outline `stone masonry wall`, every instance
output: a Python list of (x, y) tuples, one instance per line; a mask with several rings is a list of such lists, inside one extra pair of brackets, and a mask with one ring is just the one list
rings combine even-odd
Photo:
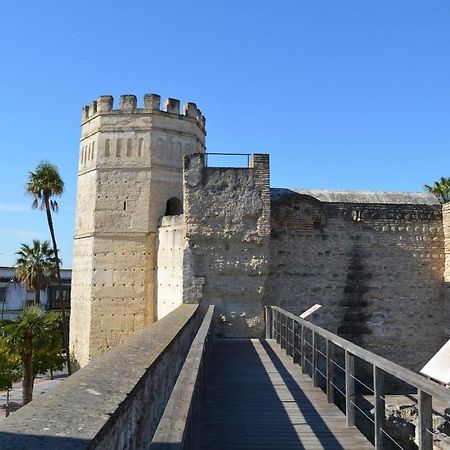
[(55, 387), (47, 395), (38, 396), (32, 401), (0, 423), (0, 446), (2, 450), (36, 450), (40, 449), (75, 450), (96, 449), (100, 450), (121, 449), (134, 450), (148, 448), (201, 322), (204, 313), (194, 305), (182, 305), (161, 320), (147, 327), (115, 348), (92, 361)]
[(161, 224), (158, 229), (157, 250), (157, 278), (156, 287), (157, 291), (156, 295), (157, 299), (157, 319), (160, 319), (182, 304), (183, 296), (183, 256), (185, 244), (184, 227), (184, 215), (177, 216), (166, 216), (161, 219)]
[(442, 205), (443, 223), (444, 234), (445, 244), (445, 267), (444, 278), (446, 282), (450, 282), (450, 203)]
[(264, 325), (262, 300), (268, 267), (268, 243), (270, 232), (270, 211), (269, 164), (268, 155), (254, 155), (252, 163), (249, 168), (220, 168), (204, 167), (204, 155), (193, 155), (185, 159), (184, 182), (184, 210), (186, 233), (186, 247), (184, 255), (184, 288), (183, 301), (189, 303), (202, 302), (215, 305), (220, 319), (218, 334), (226, 337), (262, 336)]
[(189, 102), (181, 112), (179, 100), (169, 98), (161, 109), (159, 94), (144, 95), (142, 106), (138, 108), (137, 99), (133, 94), (120, 96), (118, 108), (114, 109), (112, 96), (102, 96), (83, 109), (78, 176), (77, 207), (73, 266), (76, 273), (72, 293), (72, 309), (70, 349), (75, 366), (81, 366), (100, 353), (118, 344), (156, 319), (155, 277), (156, 271), (156, 238), (159, 221), (166, 213), (167, 202), (174, 198), (181, 202), (183, 157), (187, 154), (203, 152), (205, 147), (205, 119), (195, 104)]
[(270, 243), (270, 269), (264, 297), (264, 303), (278, 305), (294, 313), (299, 313), (316, 303), (324, 305), (316, 320), (318, 324), (378, 354), (414, 370), (419, 370), (446, 340), (448, 332), (448, 287), (443, 283), (444, 261), (444, 239), (440, 205), (346, 203), (332, 203), (322, 202), (311, 196), (288, 191), (282, 195), (275, 195), (272, 202), (272, 231)]

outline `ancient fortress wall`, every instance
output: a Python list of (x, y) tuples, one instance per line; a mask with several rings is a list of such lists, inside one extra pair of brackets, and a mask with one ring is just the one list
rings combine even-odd
[(450, 204), (444, 204), (442, 208), (443, 218), (443, 223), (445, 243), (445, 269), (444, 278), (446, 282), (450, 282)]
[(138, 108), (136, 96), (121, 96), (118, 109), (113, 109), (113, 97), (103, 96), (83, 110), (79, 161), (76, 230), (74, 248), (70, 350), (76, 364), (85, 365), (92, 357), (117, 344), (156, 319), (164, 316), (182, 302), (217, 305), (219, 335), (230, 337), (263, 336), (263, 305), (277, 305), (298, 314), (317, 302), (324, 306), (315, 319), (322, 326), (387, 358), (415, 370), (419, 369), (446, 340), (450, 332), (447, 302), (450, 298), (450, 205), (442, 207), (430, 194), (346, 192), (269, 189), (269, 155), (256, 154), (247, 168), (217, 168), (205, 166), (205, 119), (194, 103), (188, 103), (181, 115), (179, 100), (169, 98), (161, 111), (159, 95), (144, 96), (142, 107)]
[(219, 320), (217, 328), (219, 335), (228, 337), (261, 336), (264, 328), (263, 311), (263, 303), (264, 288), (268, 267), (268, 245), (270, 229), (269, 155), (254, 155), (249, 168), (219, 168), (205, 167), (204, 155), (194, 155), (185, 159), (184, 186), (184, 212), (186, 236), (186, 247), (184, 255), (184, 302), (193, 303), (201, 302), (217, 305)]
[(185, 243), (184, 216), (179, 214), (178, 216), (166, 216), (162, 218), (160, 227), (158, 228), (157, 249), (157, 280), (156, 287), (157, 309), (157, 321), (174, 310), (183, 303), (183, 259)]
[(70, 349), (76, 364), (85, 365), (91, 357), (117, 344), (155, 319), (156, 234), (159, 220), (167, 211), (169, 199), (182, 199), (182, 161), (186, 154), (203, 152), (205, 147), (205, 119), (194, 103), (188, 103), (180, 115), (180, 100), (168, 99), (160, 110), (160, 96), (152, 94), (144, 97), (142, 107), (138, 108), (136, 96), (130, 95), (121, 96), (118, 109), (114, 109), (112, 96), (103, 96), (83, 109), (78, 178), (77, 211), (73, 265), (75, 273), (72, 294), (71, 338)]
[(340, 198), (328, 198), (333, 193), (301, 193), (285, 190), (272, 190), (272, 233), (270, 243), (270, 267), (264, 299), (266, 304), (276, 304), (297, 314), (316, 303), (324, 305), (316, 320), (320, 325), (374, 352), (417, 371), (445, 341), (448, 333), (448, 302), (450, 298), (448, 287), (443, 281), (444, 265), (444, 240), (441, 206), (424, 194), (387, 194), (380, 196), (354, 192)]

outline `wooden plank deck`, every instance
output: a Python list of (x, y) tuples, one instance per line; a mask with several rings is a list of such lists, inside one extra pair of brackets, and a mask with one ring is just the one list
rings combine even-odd
[(345, 426), (345, 417), (335, 405), (329, 405), (323, 392), (317, 388), (313, 388), (311, 380), (307, 375), (302, 375), (300, 367), (291, 361), (274, 341), (249, 339), (238, 340), (232, 339), (219, 339), (214, 342), (208, 369), (199, 450), (242, 450), (341, 449), (364, 450), (373, 448), (372, 444), (354, 427), (349, 428)]

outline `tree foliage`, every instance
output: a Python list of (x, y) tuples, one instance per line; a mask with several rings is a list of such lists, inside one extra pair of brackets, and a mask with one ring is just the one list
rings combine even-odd
[(47, 161), (43, 161), (38, 164), (35, 171), (29, 171), (29, 178), (26, 187), (27, 192), (35, 198), (32, 204), (32, 208), (38, 208), (42, 210), (49, 208), (53, 211), (58, 211), (58, 202), (52, 197), (61, 196), (64, 191), (64, 183), (56, 166)]
[(47, 161), (43, 161), (38, 164), (35, 171), (29, 171), (28, 182), (26, 185), (26, 190), (33, 198), (32, 208), (38, 208), (45, 211), (52, 242), (56, 263), (56, 275), (58, 283), (59, 296), (61, 299), (64, 345), (67, 357), (67, 363), (69, 375), (71, 374), (71, 367), (68, 349), (68, 328), (66, 322), (65, 311), (58, 253), (58, 249), (55, 234), (52, 216), (52, 212), (58, 211), (58, 204), (55, 198), (61, 196), (64, 191), (64, 183), (56, 166)]
[(3, 348), (0, 340), (0, 391), (4, 391), (12, 389), (12, 385), (22, 379), (22, 367), (20, 359), (18, 357), (8, 354), (10, 353)]
[(61, 338), (60, 329), (61, 325), (60, 316), (54, 313), (47, 313), (39, 304), (25, 308), (14, 320), (0, 320), (0, 352), (12, 361), (16, 359), (20, 361), (23, 369), (22, 394), (24, 405), (32, 400), (33, 386), (34, 378), (36, 370), (42, 371), (48, 362), (54, 360), (57, 354), (61, 355)]
[(436, 181), (431, 185), (424, 185), (425, 190), (435, 195), (441, 204), (450, 202), (450, 177), (441, 177), (440, 180)]
[(40, 291), (46, 289), (51, 281), (55, 280), (56, 272), (56, 261), (53, 250), (50, 245), (49, 241), (40, 242), (39, 240), (33, 240), (32, 246), (22, 243), (20, 251), (17, 252), (18, 257), (16, 261), (16, 278), (29, 289), (35, 290), (35, 304), (39, 304), (40, 300)]

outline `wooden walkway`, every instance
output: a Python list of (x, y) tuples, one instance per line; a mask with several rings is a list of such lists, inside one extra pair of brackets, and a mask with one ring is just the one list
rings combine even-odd
[(208, 369), (199, 450), (242, 450), (341, 449), (365, 450), (374, 448), (355, 427), (346, 427), (344, 414), (335, 406), (327, 403), (326, 396), (321, 390), (312, 387), (311, 379), (306, 375), (302, 375), (300, 367), (291, 361), (274, 341), (221, 339), (214, 342)]

